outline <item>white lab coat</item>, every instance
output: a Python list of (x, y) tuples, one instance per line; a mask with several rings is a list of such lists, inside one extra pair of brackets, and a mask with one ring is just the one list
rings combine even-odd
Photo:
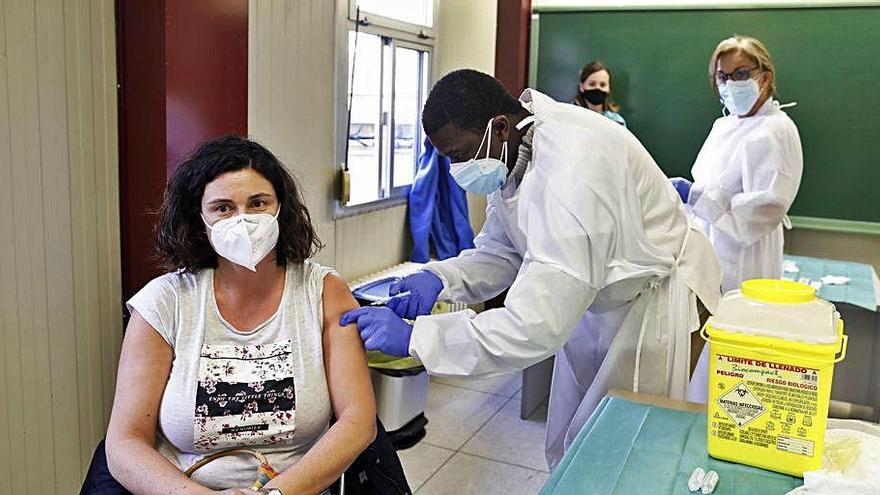
[(724, 291), (738, 289), (742, 281), (755, 278), (779, 278), (782, 272), (783, 242), (783, 223), (799, 188), (803, 167), (802, 149), (796, 125), (772, 99), (768, 99), (753, 117), (741, 118), (731, 115), (716, 120), (692, 168), (694, 180), (689, 199), (689, 209), (704, 225), (722, 266)]
[[(742, 281), (757, 278), (779, 278), (782, 273), (783, 243), (783, 223), (787, 221), (786, 214), (798, 191), (803, 167), (801, 144), (796, 126), (773, 99), (768, 99), (752, 117), (725, 116), (716, 120), (691, 170), (694, 180), (688, 200), (688, 210), (709, 236), (723, 271), (722, 292), (738, 289)], [(695, 370), (688, 396), (689, 401), (706, 403), (708, 394), (708, 349), (704, 348)]]
[(476, 314), (471, 311), (419, 317), (415, 322), (409, 351), (434, 375), (490, 376), (525, 368), (558, 352), (549, 408), (547, 443), (548, 463), (553, 466), (609, 388), (637, 389), (641, 392), (685, 398), (689, 367), (689, 333), (699, 327), (694, 293), (713, 309), (719, 296), (720, 271), (707, 239), (687, 222), (687, 214), (673, 187), (632, 133), (599, 114), (573, 105), (559, 103), (536, 91), (526, 89), (520, 100), (535, 117), (531, 161), (518, 188), (513, 180), (489, 198), (485, 225), (475, 240), (475, 247), (454, 258), (427, 265), (445, 284), (440, 299), (470, 303), (482, 302), (510, 288), (503, 307)]

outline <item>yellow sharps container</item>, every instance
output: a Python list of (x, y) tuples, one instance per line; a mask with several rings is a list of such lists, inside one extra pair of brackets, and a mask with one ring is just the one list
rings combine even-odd
[(847, 338), (843, 333), (843, 323), (833, 304), (816, 297), (813, 287), (791, 281), (758, 279), (744, 282), (740, 290), (728, 292), (721, 300), (718, 312), (707, 321), (702, 333), (709, 346), (708, 452), (713, 457), (797, 476), (821, 467), (824, 437), (832, 383), (834, 364), (845, 358)]

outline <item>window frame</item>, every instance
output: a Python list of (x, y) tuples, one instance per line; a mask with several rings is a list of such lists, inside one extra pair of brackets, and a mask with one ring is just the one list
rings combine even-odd
[[(434, 26), (437, 19), (437, 0), (432, 0), (432, 26), (427, 26), (398, 20), (386, 17), (366, 11), (360, 12), (360, 20), (367, 25), (416, 36), (420, 39), (427, 40), (434, 38), (435, 30)], [(356, 19), (357, 13), (357, 0), (348, 0), (347, 13), (347, 19), (353, 23)]]
[[(425, 49), (424, 45), (417, 44), (392, 38), (392, 51), (401, 48), (423, 52), (419, 56), (419, 80), (423, 85), (420, 89), (416, 107), (422, 109), (429, 89), (427, 82), (431, 72), (430, 66), (432, 59), (432, 52)], [(389, 127), (392, 131), (390, 147), (387, 153), (391, 160), (388, 166), (392, 173), (386, 184), (391, 197), (403, 194), (408, 195), (411, 185), (397, 186), (393, 185), (393, 170), (395, 166), (395, 153), (394, 153), (396, 126), (396, 110), (391, 112)], [(416, 125), (413, 131), (413, 145), (417, 160), (424, 137), (424, 132), (420, 124), (420, 116), (417, 116)], [(397, 94), (396, 77), (392, 77), (391, 89), (392, 107), (395, 103)], [(393, 58), (392, 73), (396, 75), (397, 56), (395, 52)], [(428, 63), (426, 64), (423, 57), (428, 56)]]
[[(390, 177), (386, 177), (385, 169), (393, 166), (393, 156), (388, 164), (380, 163), (379, 180), (380, 193), (386, 184), (389, 195), (369, 202), (353, 205), (343, 205), (339, 196), (338, 175), (342, 165), (347, 161), (346, 144), (349, 132), (347, 119), (348, 105), (348, 87), (351, 75), (348, 66), (349, 32), (355, 30), (355, 10), (350, 9), (356, 0), (337, 0), (338, 11), (347, 14), (337, 16), (336, 41), (335, 113), (336, 119), (334, 142), (334, 171), (333, 218), (338, 219), (407, 204), (411, 185), (394, 187)], [(420, 74), (424, 86), (420, 93), (419, 109), (424, 104), (430, 84), (437, 40), (433, 37), (434, 29), (385, 18), (374, 14), (361, 12), (361, 24), (358, 29), (361, 33), (374, 35), (392, 40), (392, 63), (397, 59), (393, 52), (396, 47), (425, 51), (429, 62), (420, 64)], [(377, 132), (377, 146), (388, 147), (389, 153), (380, 148), (380, 160), (389, 159), (382, 156), (394, 153), (394, 114), (392, 110), (388, 126), (391, 130), (391, 144), (387, 143), (381, 132)], [(424, 135), (421, 126), (417, 124), (418, 128), (414, 133), (413, 144), (416, 150), (420, 150)], [(392, 67), (391, 88), (392, 108), (394, 100), (396, 79)], [(437, 16), (437, 0), (432, 3), (435, 23)]]

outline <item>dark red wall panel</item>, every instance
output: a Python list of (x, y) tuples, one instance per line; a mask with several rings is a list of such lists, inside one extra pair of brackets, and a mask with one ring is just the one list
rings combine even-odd
[(153, 216), (148, 213), (159, 206), (166, 179), (165, 162), (166, 158), (165, 105), (165, 32), (164, 25), (165, 1), (118, 0), (117, 5), (117, 34), (119, 102), (121, 253), (123, 298), (127, 298), (158, 272), (149, 262), (153, 249)]
[(248, 12), (246, 0), (116, 0), (119, 97), (121, 236), (123, 281), (123, 297), (127, 299), (161, 271), (153, 261), (155, 215), (150, 214), (160, 206), (165, 185), (176, 164), (199, 143), (207, 139), (229, 133), (247, 134), (247, 52)]
[(196, 146), (207, 139), (230, 133), (247, 134), (247, 64), (248, 0), (174, 0), (166, 3), (166, 74), (167, 97), (165, 104), (167, 123), (166, 129), (167, 149), (166, 160), (169, 176), (176, 164)]
[(531, 12), (531, 0), (498, 0), (497, 10), (495, 76), (516, 98), (527, 87), (528, 77), (529, 31)]

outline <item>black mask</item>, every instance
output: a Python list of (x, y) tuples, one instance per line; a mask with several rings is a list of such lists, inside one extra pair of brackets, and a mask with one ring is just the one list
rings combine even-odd
[(593, 89), (585, 90), (581, 92), (582, 97), (588, 102), (593, 105), (604, 105), (608, 97), (608, 93), (598, 88)]

